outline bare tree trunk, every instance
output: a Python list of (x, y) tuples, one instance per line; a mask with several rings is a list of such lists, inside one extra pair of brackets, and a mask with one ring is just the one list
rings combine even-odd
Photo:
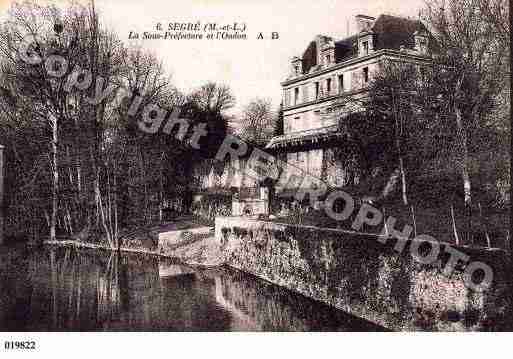
[(66, 203), (66, 214), (65, 214), (67, 218), (68, 224), (68, 232), (72, 237), (73, 233), (73, 227), (71, 214), (68, 203), (67, 205)]
[(99, 185), (99, 175), (98, 170), (95, 171), (97, 171), (94, 185), (98, 211), (99, 211), (100, 221), (106, 235), (107, 239), (108, 242), (111, 247), (113, 247), (112, 237), (106, 222), (106, 217), (103, 205), (102, 197)]
[(143, 181), (143, 208), (144, 206), (143, 212), (144, 220), (145, 224), (149, 224), (150, 220), (149, 216), (148, 201), (147, 171), (146, 170), (144, 156), (142, 148), (140, 148), (140, 164), (141, 174)]
[(66, 155), (68, 178), (71, 187), (74, 183), (72, 171), (72, 168), (71, 163), (72, 163), (71, 159), (69, 146), (66, 146)]
[(58, 293), (57, 286), (58, 283), (56, 258), (55, 250), (51, 248), (50, 257), (51, 276), (52, 294), (52, 325), (53, 329), (57, 329), (58, 319), (57, 314), (58, 316), (57, 293)]
[(82, 283), (81, 278), (82, 280), (81, 273), (81, 257), (79, 253), (77, 258), (78, 274), (78, 282), (77, 295), (76, 308), (77, 318), (80, 318), (81, 303)]
[(403, 134), (402, 131), (402, 120), (399, 113), (401, 110), (398, 105), (396, 96), (395, 95), (395, 91), (393, 91), (392, 96), (393, 96), (393, 100), (395, 128), (395, 144), (397, 153), (399, 160), (399, 168), (401, 176), (402, 186), (402, 199), (404, 205), (408, 205), (406, 178), (401, 142)]
[(397, 100), (394, 92), (394, 104), (395, 130), (395, 145), (397, 153), (399, 157), (399, 170), (401, 173), (401, 183), (402, 181), (401, 191), (403, 199), (403, 203), (405, 206), (408, 205), (408, 198), (406, 194), (406, 172), (404, 168), (403, 152), (402, 149), (401, 142), (403, 135), (402, 117), (400, 117), (401, 109), (399, 108), (400, 104), (397, 104)]
[(459, 238), (457, 229), (455, 220), (454, 209), (453, 205), (451, 204), (450, 210), (451, 208), (451, 214), (452, 222), (453, 232), (455, 239), (456, 245), (458, 245), (460, 244), (460, 240)]
[(96, 195), (96, 190), (97, 186), (99, 188), (99, 182), (98, 185), (96, 183), (94, 184), (95, 190), (95, 201), (96, 205), (95, 210), (96, 208), (95, 215), (95, 227), (98, 227), (100, 223), (100, 207), (98, 199), (99, 198), (97, 194)]
[(69, 313), (71, 313), (70, 317), (69, 318), (69, 322), (72, 323), (77, 319), (77, 316), (72, 307), (73, 299), (75, 284), (75, 274), (76, 266), (72, 264), (72, 268), (70, 276), (71, 277), (69, 289), (68, 303), (68, 307), (67, 309)]
[(55, 242), (56, 238), (57, 214), (58, 210), (58, 186), (59, 182), (58, 165), (57, 153), (58, 137), (58, 128), (57, 117), (51, 115), (52, 138), (51, 149), (51, 157), (52, 176), (53, 174), (52, 183), (52, 209), (50, 223), (50, 240)]
[(159, 222), (162, 223), (163, 219), (163, 192), (164, 188), (163, 183), (163, 169), (164, 163), (163, 165), (164, 157), (164, 152), (162, 152), (160, 160), (159, 184)]
[(478, 205), (481, 221), (484, 228), (485, 233), (485, 237), (487, 241), (487, 245), (489, 249), (490, 248), (492, 247), (491, 239), (488, 233), (488, 231), (485, 217), (484, 217), (481, 205), (479, 202)]
[(383, 218), (384, 230), (383, 228), (384, 235), (388, 237), (389, 235), (389, 233), (387, 224), (387, 220), (386, 213), (384, 205), (382, 208)]
[(388, 196), (396, 186), (398, 178), (401, 170), (396, 168), (390, 175), (388, 180), (383, 190), (381, 195), (383, 198), (387, 198)]
[(468, 152), (466, 144), (466, 140), (465, 143), (463, 153), (463, 157), (461, 163), (462, 176), (464, 192), (464, 202), (466, 206), (470, 206), (471, 202), (471, 182), (468, 165)]
[(113, 198), (114, 196), (113, 202), (114, 200), (114, 238), (116, 246), (119, 250), (120, 247), (119, 238), (118, 232), (119, 234), (118, 225), (118, 217), (117, 196), (117, 176), (116, 165), (114, 165), (114, 173), (113, 177), (114, 193)]
[(464, 203), (468, 222), (467, 235), (467, 239), (470, 243), (472, 240), (472, 218), (471, 195), (471, 182), (469, 168), (469, 156), (467, 140), (467, 135), (465, 129), (463, 125), (463, 120), (462, 113), (459, 107), (455, 105), (455, 115), (457, 127), (458, 137), (459, 143), (461, 147), (460, 162), (464, 193)]
[(106, 190), (107, 194), (107, 204), (106, 208), (107, 210), (108, 228), (112, 238), (113, 242), (113, 246), (115, 246), (113, 235), (114, 231), (113, 230), (113, 224), (112, 205), (112, 201), (111, 188), (109, 170), (107, 165), (106, 171), (107, 181), (107, 186)]
[(412, 217), (412, 219), (414, 231), (414, 237), (417, 237), (417, 229), (415, 213), (413, 205), (410, 206)]
[(96, 281), (95, 279), (97, 294), (97, 318), (100, 319), (101, 312), (102, 294), (101, 284), (100, 277), (100, 270), (98, 265), (96, 272)]
[(44, 212), (44, 214), (45, 220), (49, 228), (51, 227), (50, 219), (48, 215), (48, 213), (45, 209)]
[(82, 190), (82, 182), (81, 167), (80, 158), (78, 158), (77, 161), (78, 162), (77, 165), (76, 169), (77, 173), (77, 184), (79, 199), (81, 198)]
[(406, 174), (404, 165), (403, 158), (402, 154), (400, 154), (399, 159), (400, 168), (402, 183), (402, 197), (403, 203), (404, 205), (408, 205), (407, 191), (406, 178)]

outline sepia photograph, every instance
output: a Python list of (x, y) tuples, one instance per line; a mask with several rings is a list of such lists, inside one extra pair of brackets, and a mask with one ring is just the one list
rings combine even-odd
[[(407, 341), (415, 347), (456, 347), (456, 332), (467, 350), (490, 331), (505, 346), (513, 329), (513, 247), (510, 230), (511, 76), (510, 0), (347, 0), (343, 1), (171, 0), (0, 0), (0, 352), (5, 356), (21, 352), (90, 355), (104, 344), (125, 357), (150, 355), (140, 348), (152, 342), (186, 346), (190, 356), (196, 346), (206, 357), (212, 345), (224, 346), (238, 358), (250, 347), (271, 350), (271, 343), (300, 351), (264, 354), (271, 357), (340, 355), (320, 343), (357, 347), (346, 356), (365, 357), (364, 351)], [(152, 349), (152, 355), (166, 355), (165, 347)], [(411, 357), (413, 348), (393, 357)]]

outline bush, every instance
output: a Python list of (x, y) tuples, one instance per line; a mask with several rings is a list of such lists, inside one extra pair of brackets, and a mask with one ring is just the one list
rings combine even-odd
[(220, 216), (230, 216), (232, 213), (232, 199), (231, 195), (227, 194), (213, 193), (209, 193), (200, 195), (200, 199), (194, 202), (192, 206), (192, 213), (196, 216), (208, 222), (213, 224), (215, 217)]

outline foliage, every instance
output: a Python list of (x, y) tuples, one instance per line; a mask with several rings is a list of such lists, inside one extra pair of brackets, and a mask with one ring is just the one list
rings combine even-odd
[(192, 207), (193, 214), (203, 220), (206, 220), (210, 225), (214, 224), (215, 218), (217, 216), (231, 216), (232, 200), (232, 195), (222, 194), (207, 193), (202, 195), (200, 200), (195, 202)]
[(284, 134), (284, 125), (283, 108), (283, 104), (281, 103), (278, 111), (278, 115), (274, 126), (274, 136), (280, 136)]
[(241, 138), (248, 142), (256, 144), (264, 144), (268, 142), (273, 134), (273, 124), (275, 115), (272, 109), (272, 104), (270, 99), (259, 98), (255, 98), (246, 105), (243, 112), (238, 131)]
[[(40, 234), (50, 231), (52, 240), (57, 236), (73, 237), (81, 240), (96, 236), (114, 247), (119, 246), (120, 231), (124, 228), (152, 223), (163, 219), (163, 212), (169, 207), (183, 207), (194, 158), (210, 157), (228, 130), (228, 121), (224, 111), (233, 106), (235, 100), (228, 87), (209, 82), (187, 96), (175, 87), (156, 56), (140, 47), (126, 46), (101, 21), (92, 1), (86, 6), (72, 2), (62, 9), (52, 5), (44, 6), (30, 1), (14, 5), (0, 28), (0, 137), (6, 148), (7, 225), (11, 234)], [(145, 106), (154, 104), (169, 112), (180, 106), (180, 116), (189, 120), (189, 132), (182, 142), (177, 136), (176, 128), (169, 134), (159, 128), (152, 134), (141, 130)], [(45, 60), (51, 55), (61, 55), (69, 64), (62, 77), (49, 76), (45, 62), (33, 65), (21, 60), (22, 40), (26, 34), (37, 35), (37, 42), (28, 52)], [(66, 92), (66, 82), (77, 66), (91, 75), (91, 86), (81, 89), (75, 87)], [(204, 122), (208, 135), (200, 139), (200, 152), (191, 147), (190, 136), (194, 127)], [(98, 82), (102, 84), (100, 91), (112, 86), (112, 92), (98, 103), (87, 100), (94, 97)]]

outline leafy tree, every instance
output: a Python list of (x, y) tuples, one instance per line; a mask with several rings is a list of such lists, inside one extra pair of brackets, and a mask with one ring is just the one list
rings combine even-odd
[(486, 125), (487, 115), (497, 107), (496, 98), (500, 93), (504, 84), (504, 71), (509, 61), (509, 48), (504, 40), (505, 34), (509, 39), (509, 27), (500, 22), (490, 21), (490, 17), (486, 16), (486, 7), (494, 8), (493, 2), (484, 2), (480, 0), (452, 0), (448, 1), (430, 0), (427, 4), (426, 19), (438, 44), (439, 52), (433, 67), (434, 74), (432, 78), (439, 93), (439, 100), (442, 112), (451, 114), (450, 118), (454, 120), (454, 128), (457, 141), (456, 151), (463, 184), (465, 205), (471, 209), (471, 186), (469, 149), (473, 141), (480, 142), (480, 133)]
[(242, 138), (251, 143), (262, 144), (269, 141), (273, 134), (273, 124), (275, 115), (272, 109), (272, 104), (270, 99), (259, 98), (255, 98), (248, 103), (243, 110), (243, 114), (239, 123), (239, 133)]
[(194, 102), (203, 111), (214, 113), (223, 113), (232, 108), (235, 104), (235, 98), (229, 86), (209, 81), (192, 92), (189, 96), (190, 102)]
[[(32, 2), (26, 2), (21, 5), (14, 4), (9, 15), (0, 28), (0, 52), (4, 55), (0, 61), (0, 131), (7, 145), (9, 174), (8, 183), (13, 217), (31, 222), (27, 227), (17, 223), (18, 230), (39, 230), (41, 223), (45, 223), (53, 240), (59, 233), (81, 239), (100, 236), (112, 247), (120, 246), (120, 227), (151, 222), (156, 201), (162, 214), (164, 191), (174, 176), (184, 177), (172, 171), (174, 165), (182, 160), (181, 155), (187, 151), (174, 137), (161, 132), (152, 135), (139, 130), (138, 126), (146, 104), (156, 104), (167, 111), (184, 103), (185, 97), (173, 85), (155, 56), (138, 48), (125, 48), (115, 35), (102, 25), (92, 2), (85, 6), (74, 3), (62, 10), (54, 6), (41, 6)], [(20, 58), (25, 35), (37, 35), (35, 44), (29, 48), (29, 55), (41, 57), (42, 62), (32, 64)], [(56, 64), (52, 71), (63, 71), (62, 76), (49, 76), (47, 60), (50, 55), (58, 55), (66, 60), (67, 68), (61, 68)], [(82, 69), (75, 80), (87, 82), (89, 77), (90, 86), (65, 88), (68, 80), (77, 74), (76, 68)], [(108, 90), (103, 101), (89, 101), (101, 90)], [(119, 101), (123, 94), (129, 94), (129, 98)]]
[(274, 128), (274, 136), (280, 136), (284, 134), (284, 126), (283, 107), (283, 103), (280, 103), (280, 106), (278, 112), (278, 116), (277, 116)]
[[(421, 66), (405, 62), (397, 62), (385, 59), (380, 62), (378, 70), (374, 72), (371, 80), (367, 86), (367, 93), (363, 96), (346, 96), (339, 100), (335, 107), (334, 115), (329, 116), (336, 116), (342, 130), (350, 135), (353, 140), (360, 138), (364, 139), (354, 150), (353, 156), (358, 156), (358, 151), (369, 159), (362, 166), (367, 166), (367, 170), (372, 172), (372, 167), (387, 167), (391, 164), (384, 165), (383, 159), (395, 164), (381, 194), (382, 197), (387, 197), (400, 181), (403, 204), (408, 205), (407, 184), (407, 165), (409, 157), (414, 158), (418, 155), (419, 123), (426, 94), (419, 76)], [(370, 160), (371, 156), (365, 155), (368, 146), (379, 146), (382, 157)], [(375, 133), (378, 129), (382, 133)]]
[[(70, 153), (66, 140), (62, 138), (66, 130), (80, 127), (81, 123), (75, 115), (80, 112), (92, 113), (92, 106), (80, 106), (84, 101), (72, 91), (66, 91), (67, 75), (78, 66), (94, 65), (97, 72), (92, 71), (95, 76), (99, 76), (100, 69), (107, 70), (112, 68), (108, 63), (116, 55), (111, 36), (99, 29), (94, 7), (86, 8), (74, 4), (63, 11), (54, 6), (43, 7), (32, 2), (27, 2), (21, 5), (13, 4), (8, 17), (2, 27), (0, 34), (0, 51), (4, 54), (1, 64), (1, 79), (4, 90), (4, 110), (13, 114), (21, 113), (35, 123), (37, 128), (42, 122), (49, 131), (43, 134), (49, 144), (49, 173), (51, 173), (51, 212), (49, 216), (50, 238), (55, 240), (58, 217), (58, 209), (64, 207), (63, 220), (66, 227), (71, 228), (71, 210), (67, 205), (59, 206), (59, 190), (63, 185), (59, 175), (59, 152), (64, 151), (68, 158)], [(67, 69), (55, 64), (53, 68), (48, 68), (46, 60), (53, 55), (57, 55), (66, 60)], [(28, 50), (28, 55), (39, 60), (31, 62), (23, 59), (27, 54), (23, 46), (27, 36), (32, 36), (36, 39)], [(8, 92), (18, 94), (15, 102), (9, 100)], [(49, 76), (50, 72), (58, 73), (62, 71), (61, 76)], [(97, 105), (97, 114), (104, 113)], [(102, 48), (105, 52), (99, 51), (101, 45), (107, 45)]]

